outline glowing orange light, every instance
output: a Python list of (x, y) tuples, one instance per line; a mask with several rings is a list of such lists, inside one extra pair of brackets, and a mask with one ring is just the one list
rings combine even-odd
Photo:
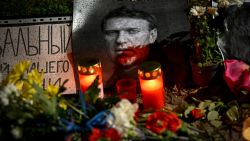
[(78, 66), (78, 73), (80, 85), (81, 90), (84, 92), (88, 89), (97, 77), (98, 75), (99, 77), (98, 84), (98, 88), (102, 89), (101, 90), (99, 94), (99, 97), (102, 98), (104, 97), (103, 89), (102, 76), (102, 70), (100, 61), (95, 59), (85, 59), (87, 60), (83, 60), (79, 61)]
[(248, 118), (244, 120), (243, 124), (242, 135), (243, 136), (245, 140), (249, 141), (250, 139), (250, 117), (248, 117)]
[(96, 79), (97, 75), (85, 75), (79, 74), (79, 78), (81, 90), (84, 92), (85, 92), (94, 81)]
[[(158, 110), (164, 108), (165, 104), (164, 91), (164, 87), (161, 70), (159, 64), (154, 62), (147, 62), (141, 66), (138, 72), (140, 84), (141, 92), (142, 96), (142, 100), (144, 109), (149, 109)], [(148, 70), (144, 67), (146, 66), (147, 68), (148, 64), (150, 69)], [(144, 75), (141, 74), (144, 73)]]

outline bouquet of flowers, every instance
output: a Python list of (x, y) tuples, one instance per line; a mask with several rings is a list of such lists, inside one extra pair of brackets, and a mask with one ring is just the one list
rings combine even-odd
[(98, 80), (97, 78), (90, 88), (83, 95), (80, 91), (78, 99), (71, 99), (63, 97), (61, 94), (65, 88), (63, 86), (59, 87), (50, 85), (45, 88), (42, 86), (43, 74), (34, 69), (27, 73), (30, 63), (29, 61), (22, 61), (14, 67), (5, 79), (1, 79), (0, 92), (0, 102), (1, 108), (0, 112), (1, 116), (0, 121), (1, 126), (0, 131), (0, 136), (2, 140), (41, 140), (46, 137), (50, 140), (64, 140), (64, 136), (72, 140), (80, 140), (85, 137), (88, 140), (98, 140), (105, 139), (109, 140), (136, 139), (142, 140), (151, 139), (165, 139), (169, 138), (178, 139), (188, 139), (184, 136), (179, 136), (179, 133), (186, 135), (184, 128), (184, 124), (177, 114), (171, 111), (158, 111), (145, 113), (140, 111), (137, 103), (131, 103), (125, 99), (120, 100), (116, 97), (107, 97), (103, 99), (98, 99)]
[[(108, 96), (102, 99), (97, 97), (99, 93), (98, 82), (98, 77), (83, 95), (80, 91), (76, 98), (66, 98), (60, 94), (66, 88), (50, 85), (45, 88), (42, 85), (42, 74), (35, 69), (26, 73), (30, 63), (29, 61), (23, 61), (15, 66), (8, 76), (3, 80), (1, 80), (0, 91), (0, 103), (1, 107), (0, 114), (0, 136), (1, 140), (43, 140), (45, 137), (48, 140), (69, 140), (73, 141), (88, 140), (92, 141), (105, 140), (115, 141), (124, 140), (201, 140), (214, 139), (221, 140), (225, 137), (217, 130), (222, 130), (244, 119), (241, 115), (241, 106), (236, 103), (226, 104), (221, 101), (215, 101), (209, 100), (201, 101), (197, 99), (193, 99), (196, 104), (185, 105), (183, 111), (177, 112), (166, 107), (165, 109), (154, 111), (145, 111), (141, 109), (138, 103), (132, 103), (126, 99), (120, 99), (115, 96)], [(249, 128), (248, 124), (244, 124), (243, 136), (248, 139)], [(228, 124), (222, 119), (226, 116), (230, 124)], [(196, 125), (197, 122), (204, 127), (202, 128)]]
[(230, 6), (235, 4), (239, 6), (243, 5), (243, 0), (190, 0), (188, 1), (189, 11), (189, 19), (191, 26), (191, 36), (193, 43), (194, 53), (193, 58), (195, 62), (197, 62), (200, 67), (205, 66), (207, 66), (213, 64), (217, 64), (222, 62), (222, 59), (221, 54), (217, 45), (218, 38), (222, 37), (225, 31), (224, 20), (226, 17), (226, 9)]
[(0, 104), (1, 108), (0, 113), (1, 114), (0, 121), (0, 136), (1, 140), (5, 140), (22, 139), (31, 140), (39, 135), (40, 136), (46, 135), (51, 135), (52, 132), (56, 132), (56, 129), (59, 124), (60, 112), (65, 112), (65, 106), (59, 94), (64, 90), (63, 85), (61, 88), (49, 85), (45, 90), (42, 85), (43, 76), (35, 69), (27, 73), (25, 73), (30, 65), (30, 61), (23, 61), (15, 66), (6, 78), (0, 82)]

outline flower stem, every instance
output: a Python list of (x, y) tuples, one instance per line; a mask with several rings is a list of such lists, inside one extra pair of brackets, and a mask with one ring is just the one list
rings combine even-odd
[(81, 110), (77, 109), (76, 107), (71, 104), (67, 102), (67, 105), (78, 113), (86, 118), (90, 118), (88, 116), (84, 114)]

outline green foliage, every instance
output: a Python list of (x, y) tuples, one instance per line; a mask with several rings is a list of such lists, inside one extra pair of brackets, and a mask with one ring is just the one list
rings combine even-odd
[(202, 67), (204, 65), (208, 65), (220, 63), (222, 59), (219, 50), (217, 46), (217, 39), (220, 33), (221, 35), (223, 30), (218, 27), (222, 24), (217, 22), (220, 17), (219, 16), (217, 8), (213, 7), (210, 6), (212, 6), (212, 2), (211, 1), (203, 0), (190, 0), (188, 4), (189, 10), (190, 8), (189, 15), (189, 19), (191, 26), (191, 34), (194, 46), (195, 53), (193, 57), (194, 60), (198, 63), (198, 62), (202, 63)]
[[(197, 107), (199, 109), (203, 111), (205, 111), (205, 115), (203, 115), (207, 118), (202, 118), (208, 121), (209, 123), (215, 127), (220, 127), (222, 124), (220, 113), (222, 109), (226, 107), (226, 105), (221, 101), (217, 101), (207, 100), (201, 101), (197, 99), (193, 98), (194, 101), (199, 103)], [(185, 118), (187, 118), (192, 110), (196, 108), (195, 106), (191, 105), (187, 107), (187, 108), (184, 112)]]
[(0, 3), (1, 7), (2, 6), (0, 10), (0, 17), (5, 17), (10, 18), (15, 17), (21, 17), (44, 16), (53, 16), (68, 15), (72, 15), (73, 11), (73, 0), (1, 0)]
[(100, 90), (98, 87), (98, 84), (99, 76), (98, 76), (87, 90), (84, 94), (85, 96), (85, 98), (87, 102), (95, 104), (98, 98)]
[(222, 61), (222, 57), (220, 53), (219, 49), (217, 46), (217, 42), (219, 38), (223, 38), (225, 31), (224, 21), (227, 17), (227, 8), (231, 5), (236, 5), (241, 6), (243, 2), (243, 0), (212, 0), (214, 1), (208, 0), (188, 0), (188, 15), (191, 27), (191, 39), (192, 37), (194, 51), (193, 60), (198, 63), (203, 64), (198, 66), (208, 66), (212, 64), (220, 64)]
[(47, 88), (42, 86), (41, 80), (43, 79), (43, 75), (34, 69), (26, 74), (28, 68), (31, 63), (30, 61), (23, 61), (16, 65), (14, 67), (8, 75), (4, 80), (0, 81), (0, 114), (2, 115), (0, 118), (0, 136), (1, 140), (12, 140), (16, 139), (25, 140), (35, 140), (31, 139), (39, 135), (43, 136), (44, 135), (52, 133), (61, 132), (57, 128), (59, 125), (59, 120), (61, 117), (60, 113), (64, 113), (68, 112), (59, 105), (62, 105), (61, 100), (60, 88), (52, 85), (48, 85)]
[(238, 106), (235, 105), (231, 107), (226, 113), (227, 117), (232, 121), (237, 121), (240, 117), (239, 110)]

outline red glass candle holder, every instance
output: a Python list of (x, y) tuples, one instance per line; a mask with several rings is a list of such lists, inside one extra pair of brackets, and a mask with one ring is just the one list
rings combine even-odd
[(98, 84), (98, 88), (102, 89), (101, 90), (99, 94), (99, 97), (102, 98), (104, 97), (103, 89), (102, 76), (102, 71), (101, 62), (99, 60), (95, 59), (83, 59), (85, 60), (80, 60), (78, 63), (78, 74), (80, 83), (80, 87), (83, 92), (84, 92), (89, 88), (96, 78), (98, 75), (99, 77)]
[(165, 107), (164, 87), (162, 73), (161, 66), (160, 64), (156, 62), (150, 61), (151, 62), (146, 62), (142, 63), (139, 67), (138, 73), (141, 91), (142, 97), (143, 107), (144, 109), (159, 110)]
[(136, 81), (134, 79), (130, 78), (126, 78), (118, 80), (116, 84), (116, 88), (118, 96), (122, 99), (125, 98), (123, 99), (128, 99), (130, 102), (135, 103), (136, 101), (137, 96), (136, 95), (137, 90), (136, 89)]

